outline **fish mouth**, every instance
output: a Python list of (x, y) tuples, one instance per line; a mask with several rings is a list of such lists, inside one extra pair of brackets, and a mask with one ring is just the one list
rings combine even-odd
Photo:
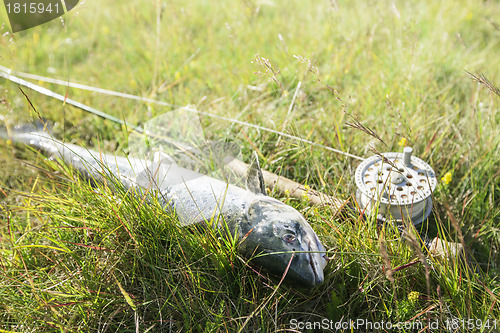
[(324, 282), (324, 275), (323, 270), (326, 265), (326, 261), (323, 256), (323, 247), (313, 240), (312, 241), (308, 239), (303, 245), (299, 253), (296, 253), (296, 264), (290, 267), (289, 276), (291, 280), (295, 280), (300, 286), (307, 288), (313, 288)]
[[(324, 276), (323, 269), (326, 264), (326, 262), (322, 255), (319, 251), (319, 249), (311, 249), (311, 241), (309, 241), (308, 244), (309, 251), (308, 254), (309, 264), (314, 277), (314, 280), (312, 284), (314, 286), (321, 284), (324, 280)], [(313, 252), (314, 250), (318, 251), (319, 252)], [(317, 247), (319, 246), (314, 246)]]
[(321, 274), (318, 274), (318, 272), (313, 260), (312, 253), (309, 253), (310, 265), (315, 278), (314, 285), (316, 285), (322, 283), (324, 279), (323, 273), (321, 270)]

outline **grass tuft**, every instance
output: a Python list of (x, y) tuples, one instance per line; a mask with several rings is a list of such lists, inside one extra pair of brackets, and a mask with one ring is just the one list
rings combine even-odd
[[(330, 207), (312, 207), (305, 196), (300, 200), (287, 197), (279, 198), (303, 212), (329, 251), (324, 284), (313, 290), (301, 290), (280, 282), (280, 277), (270, 276), (237, 254), (237, 240), (206, 226), (180, 228), (174, 215), (163, 210), (160, 203), (124, 189), (112, 178), (97, 185), (81, 178), (72, 169), (2, 139), (0, 145), (0, 331), (27, 332), (298, 331), (314, 331), (292, 324), (363, 319), (370, 321), (422, 323), (424, 327), (402, 331), (422, 331), (438, 320), (438, 331), (473, 321), (475, 331), (498, 331), (500, 284), (498, 273), (500, 265), (500, 161), (498, 72), (500, 44), (498, 34), (500, 4), (490, 1), (374, 1), (336, 1), (313, 4), (290, 0), (285, 7), (274, 1), (210, 2), (198, 1), (145, 4), (133, 1), (82, 2), (62, 18), (14, 35), (4, 26), (0, 27), (0, 63), (13, 69), (156, 99), (175, 105), (193, 105), (222, 119), (201, 117), (205, 133), (209, 139), (231, 138), (240, 144), (245, 158), (257, 149), (264, 168), (324, 192), (350, 201), (341, 215)], [(410, 241), (403, 240), (397, 226), (380, 224), (348, 208), (355, 205), (353, 175), (358, 161), (275, 132), (292, 133), (313, 142), (367, 158), (375, 152), (400, 151), (404, 142), (433, 167), (440, 182), (434, 192), (434, 209), (431, 219), (414, 230)], [(129, 129), (104, 120), (2, 80), (0, 84), (0, 117), (10, 125), (37, 122), (39, 117), (52, 123), (54, 138), (117, 153), (128, 149)], [(140, 125), (172, 108), (41, 82), (34, 82), (132, 124)], [(421, 234), (463, 244), (464, 254), (450, 260), (430, 256), (420, 240)], [(271, 128), (273, 132), (245, 126), (243, 122)], [(222, 117), (242, 120), (232, 124)], [(7, 18), (2, 6), (0, 16)]]

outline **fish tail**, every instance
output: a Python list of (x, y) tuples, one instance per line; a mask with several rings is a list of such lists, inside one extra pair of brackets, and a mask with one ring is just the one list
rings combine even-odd
[(125, 157), (115, 156), (107, 154), (70, 143), (65, 143), (53, 137), (47, 124), (26, 124), (11, 126), (5, 124), (0, 126), (0, 139), (2, 138), (9, 142), (28, 146), (40, 151), (49, 158), (62, 160), (63, 162), (77, 170), (84, 178), (102, 179), (110, 175), (118, 176), (121, 174), (128, 174), (132, 175), (134, 170), (131, 169), (131, 161)]
[(45, 132), (45, 135), (50, 135), (52, 128), (48, 121), (42, 119), (41, 121), (37, 122), (12, 125), (4, 117), (0, 116), (0, 138), (6, 140), (10, 140), (14, 142), (23, 142), (23, 134), (30, 133), (41, 133)]
[(7, 141), (7, 145), (14, 143), (14, 144), (25, 145), (33, 148), (41, 152), (48, 157), (60, 159), (80, 172), (85, 177), (101, 176), (97, 171), (100, 164), (98, 158), (100, 153), (69, 143), (64, 143), (54, 138), (51, 134), (50, 127), (46, 124), (23, 124), (11, 126), (4, 122), (0, 127), (0, 137)]
[(38, 123), (36, 124), (29, 123), (19, 124), (12, 126), (8, 122), (4, 121), (0, 126), (0, 139), (7, 141), (7, 144), (14, 143), (27, 145), (40, 150), (44, 150), (43, 138), (51, 138), (51, 127), (47, 123), (43, 124)]

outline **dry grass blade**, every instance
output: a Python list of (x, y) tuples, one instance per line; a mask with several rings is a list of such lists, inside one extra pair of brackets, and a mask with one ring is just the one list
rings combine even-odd
[(489, 17), (486, 17), (486, 19), (491, 25), (495, 30), (500, 31), (500, 25), (498, 24)]
[(379, 247), (381, 256), (384, 262), (384, 267), (385, 273), (393, 288), (395, 288), (395, 281), (393, 275), (394, 269), (393, 271), (392, 266), (385, 239), (385, 233), (383, 229), (382, 230), (379, 239)]
[(498, 96), (500, 97), (500, 89), (498, 88), (490, 81), (488, 79), (484, 74), (480, 73), (481, 74), (476, 74), (466, 71), (467, 74), (474, 80), (483, 85)]
[(372, 129), (364, 125), (353, 115), (347, 112), (344, 113), (352, 120), (352, 124), (351, 122), (346, 123), (346, 125), (355, 129), (357, 129), (373, 137), (382, 143), (387, 147), (389, 147), (388, 146), (376, 132)]
[(259, 54), (257, 54), (252, 62), (252, 63), (256, 63), (260, 65), (264, 70), (264, 72), (262, 72), (258, 71), (254, 73), (259, 76), (266, 76), (270, 81), (274, 81), (284, 95), (286, 90), (281, 82), (278, 77), (278, 75), (280, 72), (270, 61), (270, 60), (264, 57)]
[(397, 169), (399, 168), (397, 167), (395, 163), (388, 159), (373, 147), (369, 147), (371, 148), (369, 150), (373, 152), (374, 154), (378, 156), (382, 159), (383, 163), (385, 163), (389, 164), (392, 168)]

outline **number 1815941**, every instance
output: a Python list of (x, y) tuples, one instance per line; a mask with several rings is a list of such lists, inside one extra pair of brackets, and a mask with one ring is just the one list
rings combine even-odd
[(452, 331), (461, 330), (473, 330), (492, 329), (497, 330), (497, 320), (495, 319), (490, 320), (490, 319), (483, 320), (481, 319), (445, 319), (445, 325), (447, 329)]
[(63, 13), (63, 8), (57, 3), (51, 3), (45, 4), (41, 2), (36, 2), (24, 3), (15, 2), (11, 3), (6, 3), (5, 6), (8, 14), (34, 14), (39, 13), (37, 14), (52, 13)]

